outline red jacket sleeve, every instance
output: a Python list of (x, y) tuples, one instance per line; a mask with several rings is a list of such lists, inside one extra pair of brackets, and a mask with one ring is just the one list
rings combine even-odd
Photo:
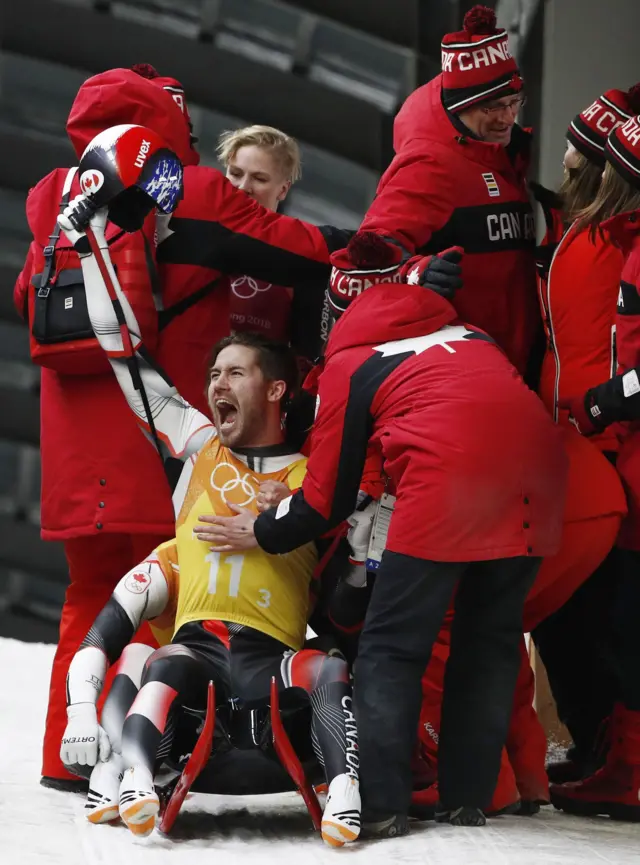
[(208, 168), (191, 167), (185, 170), (185, 189), (184, 198), (169, 225), (169, 237), (158, 246), (158, 259), (160, 263), (191, 265), (225, 273), (242, 273), (277, 284), (289, 286), (315, 279), (327, 279), (329, 272), (329, 256), (332, 250), (346, 246), (350, 233), (327, 227), (321, 228), (299, 220), (267, 210), (243, 192), (237, 189), (218, 171)]
[(621, 370), (627, 370), (640, 365), (640, 245), (630, 253), (622, 272), (616, 317), (616, 332), (618, 359), (618, 363)]
[(383, 456), (379, 444), (375, 443), (370, 443), (368, 449), (362, 479), (360, 485), (360, 489), (375, 499), (379, 499), (385, 491), (385, 478), (383, 468)]
[(313, 429), (311, 451), (302, 488), (278, 506), (260, 515), (255, 524), (255, 534), (261, 547), (269, 553), (281, 553), (289, 551), (322, 535), (345, 520), (355, 509), (371, 431), (369, 411), (363, 409), (362, 398), (369, 398), (354, 386), (343, 361), (331, 358), (326, 366), (319, 380), (319, 407)]
[(612, 423), (640, 420), (640, 245), (630, 252), (621, 276), (616, 318), (616, 331), (618, 354), (618, 374), (605, 382), (587, 391), (584, 400), (584, 407), (591, 423), (597, 430), (602, 430)]
[(381, 179), (376, 196), (363, 221), (360, 231), (372, 231), (393, 238), (412, 255), (428, 243), (434, 233), (446, 225), (453, 212), (454, 188), (455, 180), (445, 166), (430, 159), (397, 155)]
[(34, 255), (35, 242), (32, 241), (28, 250), (24, 266), (16, 281), (13, 296), (14, 305), (19, 315), (26, 320), (28, 316), (27, 302), (28, 300), (28, 287), (32, 272)]

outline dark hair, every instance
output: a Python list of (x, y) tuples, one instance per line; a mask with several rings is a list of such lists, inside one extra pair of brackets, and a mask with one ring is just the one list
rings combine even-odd
[(299, 381), (299, 373), (295, 353), (287, 344), (275, 341), (259, 333), (249, 332), (239, 332), (223, 338), (213, 347), (209, 365), (210, 374), (221, 351), (229, 346), (236, 345), (253, 349), (256, 354), (258, 366), (266, 380), (271, 381), (283, 380), (286, 384), (287, 389), (281, 404), (282, 409), (286, 410), (288, 404), (298, 391)]

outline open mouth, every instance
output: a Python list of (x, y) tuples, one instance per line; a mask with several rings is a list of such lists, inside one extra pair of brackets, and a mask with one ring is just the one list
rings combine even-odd
[(225, 433), (231, 430), (234, 426), (238, 416), (238, 410), (236, 406), (229, 401), (223, 398), (215, 400), (215, 407), (218, 421), (216, 425), (219, 432)]

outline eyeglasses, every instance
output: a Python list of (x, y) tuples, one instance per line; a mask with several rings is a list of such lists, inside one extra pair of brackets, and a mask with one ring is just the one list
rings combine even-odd
[(497, 116), (502, 113), (508, 111), (512, 113), (517, 114), (522, 107), (526, 104), (526, 95), (518, 95), (508, 102), (486, 106), (479, 106), (484, 114), (492, 116)]

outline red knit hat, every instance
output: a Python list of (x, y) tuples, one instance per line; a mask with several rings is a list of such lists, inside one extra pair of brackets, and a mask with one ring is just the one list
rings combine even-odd
[(625, 124), (614, 129), (608, 137), (605, 147), (605, 158), (626, 181), (640, 190), (640, 116), (629, 118)]
[(173, 99), (179, 107), (186, 119), (190, 124), (190, 116), (188, 110), (183, 86), (176, 79), (160, 76), (156, 69), (150, 64), (143, 63), (132, 66), (132, 70), (142, 77), (148, 79), (158, 86), (162, 87)]
[(497, 28), (495, 12), (490, 8), (478, 5), (474, 7), (465, 15), (462, 31), (445, 35), (442, 41), (442, 97), (445, 107), (452, 112), (459, 112), (479, 103), (520, 91), (524, 85), (516, 63), (509, 50), (506, 30)]
[(609, 134), (640, 111), (640, 83), (626, 92), (616, 89), (609, 90), (573, 119), (567, 131), (567, 137), (574, 147), (588, 159), (600, 166), (605, 165), (605, 145)]

